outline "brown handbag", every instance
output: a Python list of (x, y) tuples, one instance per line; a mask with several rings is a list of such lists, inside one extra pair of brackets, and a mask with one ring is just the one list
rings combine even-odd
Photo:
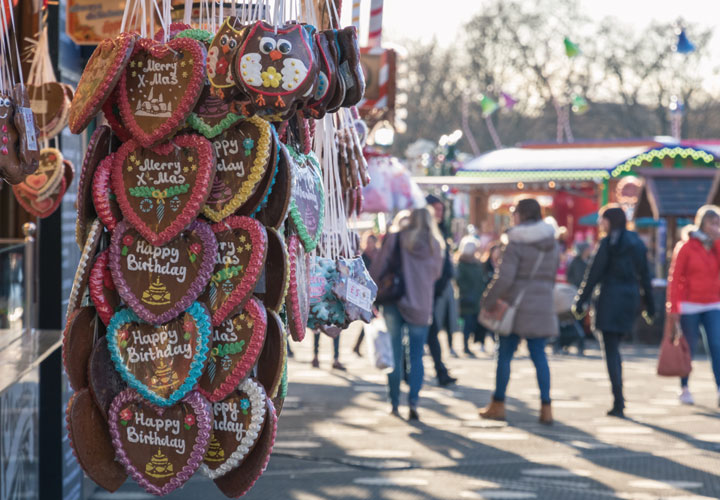
[(657, 374), (661, 376), (674, 377), (687, 377), (690, 373), (692, 369), (692, 363), (690, 350), (686, 339), (679, 329), (676, 321), (666, 319), (663, 338), (660, 349), (657, 366)]

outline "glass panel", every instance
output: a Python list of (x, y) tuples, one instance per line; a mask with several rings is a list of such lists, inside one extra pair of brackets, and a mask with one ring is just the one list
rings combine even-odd
[(0, 242), (0, 350), (23, 332), (23, 326), (24, 294), (25, 290), (24, 281), (24, 263), (25, 245), (20, 241), (18, 242)]

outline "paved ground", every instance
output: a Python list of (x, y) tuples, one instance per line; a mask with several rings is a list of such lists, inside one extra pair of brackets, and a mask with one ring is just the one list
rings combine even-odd
[[(354, 338), (352, 333), (343, 339), (342, 360), (347, 364), (348, 372), (331, 371), (331, 339), (323, 338), (320, 370), (310, 368), (312, 338), (295, 347), (295, 357), (290, 364), (290, 393), (281, 417), (277, 445), (267, 471), (245, 498), (255, 500), (381, 499), (386, 500), (425, 499), (676, 499), (720, 498), (720, 413), (708, 363), (704, 360), (696, 362), (691, 385), (698, 403), (693, 407), (680, 407), (676, 400), (677, 382), (655, 376), (655, 350), (625, 348), (625, 375), (629, 421), (604, 416), (611, 402), (604, 364), (596, 347), (588, 349), (588, 356), (550, 356), (556, 424), (550, 428), (537, 424), (538, 393), (531, 361), (523, 354), (514, 362), (509, 394), (509, 424), (491, 423), (477, 419), (477, 408), (488, 401), (494, 381), (494, 363), (490, 357), (449, 359), (450, 370), (460, 381), (451, 389), (439, 388), (432, 378), (432, 365), (426, 360), (426, 385), (421, 395), (421, 423), (413, 423), (389, 416), (384, 376), (349, 351)], [(210, 481), (196, 476), (170, 499), (224, 499)], [(115, 495), (95, 491), (92, 500), (151, 498), (129, 482)]]

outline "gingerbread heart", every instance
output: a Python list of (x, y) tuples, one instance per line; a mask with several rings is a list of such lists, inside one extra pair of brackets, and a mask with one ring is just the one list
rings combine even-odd
[(200, 135), (179, 135), (169, 142), (147, 150), (134, 141), (127, 142), (119, 149), (114, 160), (112, 176), (113, 189), (124, 217), (153, 245), (162, 245), (173, 239), (196, 218), (206, 201), (215, 171), (215, 162), (211, 143)]
[(319, 69), (317, 77), (317, 82), (314, 94), (303, 111), (303, 113), (307, 112), (311, 116), (316, 119), (322, 119), (327, 112), (327, 108), (336, 93), (337, 82), (339, 74), (336, 64), (337, 58), (337, 52), (334, 50), (336, 46), (328, 38), (325, 32), (319, 32), (314, 34), (314, 39), (318, 49), (318, 55)]
[(214, 479), (215, 483), (222, 492), (230, 498), (239, 498), (248, 492), (266, 469), (273, 449), (277, 431), (277, 415), (271, 399), (267, 399), (265, 423), (263, 429), (252, 450), (244, 459), (241, 465), (218, 478)]
[(38, 169), (32, 174), (27, 176), (24, 182), (18, 185), (18, 188), (22, 190), (27, 194), (39, 200), (41, 200), (56, 192), (58, 187), (65, 172), (62, 153), (57, 148), (43, 148), (40, 153)]
[(272, 399), (278, 417), (280, 416), (285, 400), (287, 396), (288, 388), (288, 377), (287, 356), (286, 356), (280, 385), (277, 396)]
[(225, 398), (212, 404), (214, 422), (210, 445), (200, 470), (205, 475), (213, 479), (220, 477), (238, 467), (253, 448), (262, 431), (267, 412), (266, 404), (267, 396), (262, 385), (252, 379), (248, 378), (235, 388)]
[(267, 234), (265, 228), (256, 220), (248, 217), (232, 216), (212, 226), (218, 246), (214, 269), (208, 285), (199, 300), (207, 304), (211, 312), (213, 325), (220, 325), (234, 308), (241, 307), (249, 299), (265, 263), (267, 251)]
[(289, 284), (289, 255), (283, 238), (277, 230), (270, 228), (266, 228), (268, 239), (268, 250), (264, 272), (259, 280), (254, 293), (261, 299), (266, 307), (276, 312), (279, 312), (284, 303)]
[(68, 301), (68, 308), (66, 314), (66, 318), (70, 318), (73, 311), (80, 306), (87, 289), (91, 268), (91, 264), (96, 254), (102, 235), (103, 228), (99, 220), (96, 219), (91, 225), (80, 258), (73, 282), (70, 295)]
[(278, 156), (278, 160), (272, 189), (267, 198), (267, 203), (257, 212), (257, 217), (265, 226), (279, 229), (283, 226), (288, 214), (292, 192), (293, 172), (289, 158), (289, 154), (284, 144), (278, 142), (279, 147)]
[(159, 406), (170, 406), (176, 403), (194, 388), (201, 374), (208, 355), (211, 331), (207, 310), (202, 304), (195, 302), (183, 313), (176, 318), (162, 324), (153, 325), (142, 320), (130, 309), (119, 310), (113, 317), (108, 326), (108, 344), (111, 356), (116, 369), (131, 388), (135, 389), (147, 400)]
[(127, 128), (123, 125), (119, 107), (119, 86), (116, 86), (102, 106), (103, 115), (112, 129), (114, 134), (123, 142), (126, 142), (132, 139), (132, 136)]
[(117, 224), (122, 218), (122, 214), (115, 195), (112, 190), (111, 176), (113, 163), (115, 158), (115, 153), (112, 153), (103, 160), (98, 165), (92, 179), (92, 197), (95, 210), (99, 218), (111, 234), (114, 231)]
[(46, 194), (44, 198), (40, 199), (33, 195), (28, 194), (24, 190), (20, 188), (21, 184), (13, 186), (13, 191), (18, 202), (27, 212), (36, 217), (41, 218), (46, 218), (53, 214), (57, 209), (62, 201), (62, 198), (67, 188), (67, 181), (63, 176), (60, 180), (60, 185), (53, 192)]
[(246, 202), (241, 205), (236, 212), (237, 215), (249, 216), (253, 216), (266, 205), (274, 183), (277, 171), (277, 167), (279, 156), (278, 150), (279, 140), (275, 132), (273, 127), (271, 127), (273, 140), (272, 141), (272, 148), (270, 154), (270, 163), (262, 180), (259, 186)]
[(238, 108), (238, 104), (235, 100), (235, 92), (228, 88), (226, 92), (216, 89), (210, 85), (206, 84), (193, 112), (188, 116), (188, 124), (209, 139), (216, 137), (241, 120), (246, 117)]
[(75, 310), (67, 321), (66, 327), (63, 333), (62, 354), (63, 364), (70, 384), (74, 391), (88, 386), (88, 363), (96, 335), (104, 335), (104, 328), (100, 328), (101, 332), (95, 332), (98, 328), (95, 307), (87, 306)]
[(17, 146), (18, 157), (24, 174), (27, 175), (36, 171), (38, 167), (40, 154), (38, 142), (38, 133), (37, 122), (32, 111), (30, 100), (27, 89), (23, 83), (17, 83), (13, 89), (13, 94), (12, 99), (15, 105), (14, 124), (18, 134), (18, 148)]
[(70, 445), (73, 453), (81, 467), (93, 481), (108, 491), (113, 492), (120, 488), (128, 477), (122, 465), (115, 460), (115, 452), (106, 419), (94, 402), (88, 390), (82, 389), (72, 395), (66, 410), (66, 423)]
[(14, 116), (15, 114), (14, 105), (9, 94), (0, 94), (0, 178), (4, 179), (9, 183), (13, 185), (18, 184), (24, 180), (27, 174), (22, 169), (18, 155), (18, 132), (14, 123)]
[(140, 144), (149, 147), (170, 137), (183, 126), (188, 116), (195, 106), (203, 88), (205, 72), (204, 58), (204, 46), (199, 42), (189, 38), (176, 38), (164, 44), (148, 39), (141, 39), (136, 43), (128, 65), (120, 80), (118, 102), (122, 119), (132, 135)]
[(293, 161), (294, 172), (293, 173), (292, 198), (290, 202), (290, 219), (299, 236), (306, 251), (311, 252), (316, 248), (321, 236), (324, 222), (325, 200), (325, 194), (318, 160), (313, 151), (306, 155), (297, 152), (290, 146), (286, 146)]
[(127, 473), (145, 490), (154, 495), (165, 495), (183, 485), (199, 467), (208, 449), (212, 423), (212, 416), (209, 403), (196, 392), (192, 392), (179, 403), (169, 408), (159, 408), (144, 401), (135, 391), (127, 390), (118, 395), (113, 402), (109, 414), (110, 433), (112, 437), (118, 460), (123, 464)]
[(213, 327), (213, 347), (210, 352), (210, 357), (205, 371), (198, 384), (198, 391), (211, 401), (220, 401), (236, 388), (239, 382), (246, 377), (255, 364), (264, 344), (267, 324), (267, 317), (265, 309), (261, 302), (255, 298), (251, 298), (243, 309), (238, 309), (230, 315), (220, 325)]
[(236, 86), (231, 69), (233, 58), (248, 31), (248, 27), (242, 25), (241, 20), (234, 16), (228, 16), (223, 23), (212, 41), (208, 50), (207, 59), (207, 76), (212, 85), (217, 88), (228, 88)]
[(112, 152), (113, 146), (113, 137), (111, 128), (106, 125), (102, 125), (95, 130), (89, 141), (87, 149), (84, 159), (79, 178), (76, 203), (78, 212), (76, 224), (76, 241), (81, 249), (84, 244), (88, 222), (94, 219), (97, 215), (92, 200), (92, 183), (94, 174), (98, 164)]
[(127, 385), (120, 375), (115, 369), (112, 360), (108, 346), (107, 336), (101, 336), (96, 342), (89, 357), (87, 371), (88, 385), (91, 394), (104, 419), (107, 420), (110, 406), (115, 397), (121, 392), (127, 388)]
[(114, 89), (123, 73), (132, 53), (137, 37), (126, 33), (121, 33), (112, 40), (108, 39), (98, 44), (86, 65), (79, 81), (70, 107), (69, 118), (69, 128), (72, 133), (78, 134), (87, 127), (89, 123), (99, 111)]
[(47, 82), (39, 85), (28, 85), (28, 92), (31, 104), (31, 108), (35, 116), (36, 123), (39, 131), (38, 140), (48, 140), (60, 133), (67, 123), (70, 104), (65, 88), (60, 82)]
[(102, 322), (107, 326), (111, 318), (121, 304), (121, 300), (113, 282), (109, 265), (109, 249), (104, 249), (96, 258), (93, 264), (90, 272), (88, 286), (90, 298), (93, 303)]
[(217, 166), (212, 187), (203, 210), (203, 215), (214, 221), (218, 222), (232, 214), (255, 194), (273, 163), (271, 156), (273, 145), (273, 139), (270, 124), (261, 118), (254, 116), (221, 134), (213, 140), (213, 146), (217, 159)]
[(280, 318), (276, 313), (268, 310), (268, 323), (265, 344), (258, 360), (257, 367), (257, 378), (264, 386), (269, 397), (275, 397), (279, 390), (282, 380), (282, 376), (287, 357), (286, 331)]
[(288, 251), (290, 258), (290, 282), (288, 292), (285, 299), (288, 318), (288, 325), (290, 333), (295, 341), (302, 341), (304, 337), (309, 315), (309, 277), (308, 272), (309, 266), (308, 257), (303, 249), (300, 239), (297, 235), (293, 234), (289, 237), (288, 246)]
[(153, 246), (124, 221), (118, 224), (112, 237), (110, 249), (110, 268), (114, 283), (123, 301), (140, 317), (146, 321), (155, 324), (161, 324), (175, 317), (192, 304), (201, 293), (211, 276), (217, 252), (217, 241), (210, 227), (205, 223), (196, 220), (174, 240), (163, 246)]

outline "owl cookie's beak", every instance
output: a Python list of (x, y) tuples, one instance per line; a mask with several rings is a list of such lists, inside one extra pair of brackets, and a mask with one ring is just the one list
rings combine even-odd
[(283, 56), (281, 52), (279, 50), (275, 49), (269, 53), (269, 55), (273, 61), (276, 61), (282, 58)]

